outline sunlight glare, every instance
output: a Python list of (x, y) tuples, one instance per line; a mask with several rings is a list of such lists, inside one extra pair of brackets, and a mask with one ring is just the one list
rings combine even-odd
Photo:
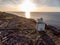
[(26, 14), (25, 13), (26, 18), (30, 18), (30, 12), (34, 10), (33, 9), (37, 8), (35, 7), (35, 3), (34, 5), (30, 0), (24, 0), (24, 2), (20, 5), (18, 6), (22, 9), (21, 10), (25, 12)]
[(25, 12), (25, 16), (26, 18), (30, 18), (30, 12)]

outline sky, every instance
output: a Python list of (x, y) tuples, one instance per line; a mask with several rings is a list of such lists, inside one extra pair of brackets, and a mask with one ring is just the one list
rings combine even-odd
[[(33, 11), (40, 12), (60, 12), (60, 0), (30, 0), (31, 2), (35, 4), (37, 8)], [(22, 10), (18, 9), (18, 7), (16, 6), (21, 5), (21, 3), (25, 0), (0, 0), (0, 11), (20, 11)]]

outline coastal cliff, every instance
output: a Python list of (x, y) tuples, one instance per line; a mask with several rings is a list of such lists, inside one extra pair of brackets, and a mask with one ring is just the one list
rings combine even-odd
[[(2, 42), (2, 45), (4, 43), (4, 45), (5, 45), (6, 42), (7, 42), (7, 45), (11, 45), (11, 43), (13, 44), (16, 44), (17, 45), (17, 44), (19, 45), (22, 44), (23, 45), (23, 44), (28, 44), (28, 45), (39, 45), (39, 44), (43, 44), (46, 45), (46, 43), (44, 41), (41, 37), (40, 33), (38, 32), (37, 28), (36, 28), (37, 22), (34, 20), (33, 19), (28, 19), (23, 17), (19, 17), (20, 16), (14, 15), (14, 14), (9, 14), (10, 13), (0, 12), (0, 31), (2, 34), (1, 34), (1, 38), (4, 38), (5, 34), (7, 34), (9, 39), (9, 40), (6, 38), (9, 41), (4, 41), (6, 39), (2, 40), (3, 42)], [(56, 28), (54, 28), (54, 26), (50, 26), (46, 24), (46, 30), (44, 31), (53, 40), (53, 42), (55, 42), (56, 45), (60, 45), (59, 41), (60, 42), (60, 37), (56, 36), (59, 35), (60, 33), (59, 31), (57, 31), (57, 29)], [(12, 43), (13, 41), (14, 43)], [(11, 42), (11, 43), (8, 42)], [(56, 29), (56, 31), (55, 30)], [(56, 32), (58, 32), (56, 33)], [(46, 39), (46, 40), (48, 40)], [(54, 28), (54, 29), (53, 28)], [(55, 33), (54, 32), (55, 32)], [(1, 42), (1, 41), (0, 41)]]

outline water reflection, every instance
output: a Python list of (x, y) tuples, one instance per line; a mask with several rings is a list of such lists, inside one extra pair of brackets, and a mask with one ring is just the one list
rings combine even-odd
[[(42, 17), (44, 19), (44, 23), (45, 22), (52, 25), (56, 25), (60, 26), (60, 19), (59, 21), (60, 17), (60, 12), (32, 12), (31, 14), (31, 18), (35, 19), (36, 21), (37, 19)], [(25, 17), (25, 13), (21, 12), (15, 12), (15, 14), (17, 14), (19, 16)]]

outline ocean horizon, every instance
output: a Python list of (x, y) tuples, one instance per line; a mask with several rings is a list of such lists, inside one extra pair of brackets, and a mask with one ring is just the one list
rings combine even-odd
[[(45, 23), (47, 23), (47, 24), (55, 26), (60, 27), (60, 12), (31, 12), (30, 15), (31, 15), (31, 19), (35, 19), (36, 20), (42, 17)], [(23, 12), (11, 12), (9, 13), (16, 14), (18, 16), (25, 17), (25, 13)]]

